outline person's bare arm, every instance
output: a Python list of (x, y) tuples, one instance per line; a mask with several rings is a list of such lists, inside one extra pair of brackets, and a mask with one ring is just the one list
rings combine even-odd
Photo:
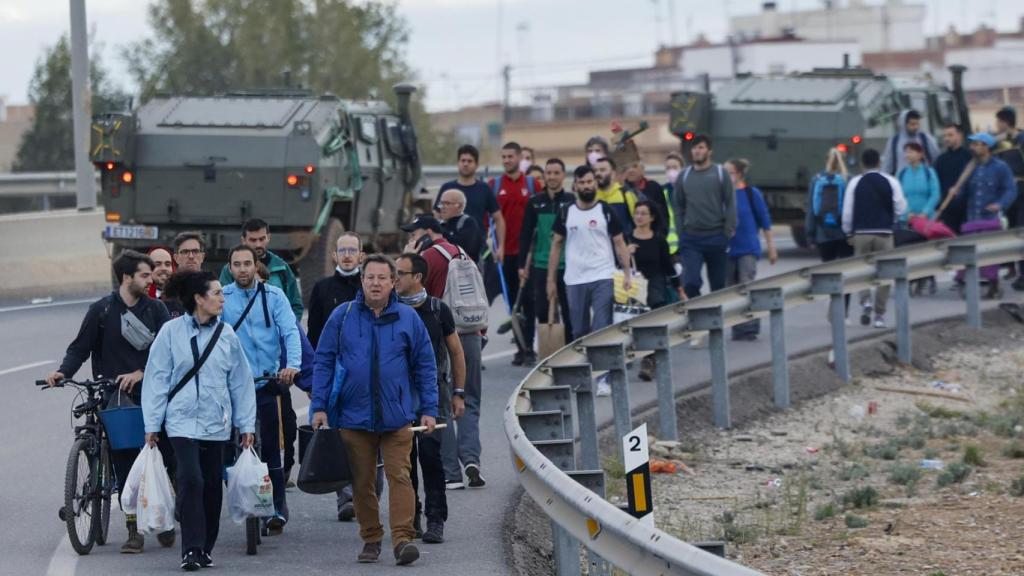
[(491, 215), (494, 222), (497, 246), (493, 247), (493, 251), (496, 259), (500, 263), (503, 259), (506, 234), (506, 223), (502, 214), (499, 210)]
[(620, 265), (624, 273), (624, 277), (623, 288), (628, 292), (632, 286), (631, 278), (632, 274), (630, 258), (630, 252), (629, 248), (626, 244), (622, 234), (617, 234), (613, 240)]

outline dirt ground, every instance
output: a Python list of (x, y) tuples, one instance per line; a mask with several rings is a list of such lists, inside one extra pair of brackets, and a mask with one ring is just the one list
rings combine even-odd
[[(913, 368), (896, 364), (891, 335), (852, 346), (853, 383), (844, 386), (825, 364), (823, 353), (790, 360), (793, 409), (781, 413), (771, 405), (769, 371), (757, 371), (732, 381), (733, 431), (711, 429), (710, 399), (705, 391), (682, 398), (678, 404), (681, 444), (652, 444), (652, 456), (683, 463), (680, 473), (654, 475), (655, 519), (659, 527), (685, 541), (724, 540), (730, 558), (771, 575), (921, 574), (927, 576), (1024, 575), (1024, 327), (997, 311), (985, 315), (986, 328), (976, 332), (953, 320), (915, 329)], [(510, 551), (521, 574), (551, 573), (548, 519), (528, 498), (523, 498), (510, 521)], [(604, 440), (609, 501), (621, 501), (624, 484), (609, 433)], [(656, 414), (651, 412), (638, 417), (656, 434)], [(922, 468), (922, 460), (941, 460), (941, 469)]]

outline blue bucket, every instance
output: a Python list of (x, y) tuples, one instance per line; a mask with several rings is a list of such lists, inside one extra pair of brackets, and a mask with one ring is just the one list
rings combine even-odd
[(101, 410), (99, 414), (107, 433), (109, 443), (112, 450), (138, 449), (145, 445), (145, 430), (142, 409), (138, 406), (120, 406)]

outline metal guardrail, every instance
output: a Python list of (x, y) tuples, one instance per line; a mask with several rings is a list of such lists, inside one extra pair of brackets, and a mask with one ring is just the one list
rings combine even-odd
[(773, 366), (773, 399), (778, 408), (789, 408), (789, 383), (784, 328), (784, 311), (825, 296), (829, 299), (835, 369), (844, 382), (850, 379), (843, 295), (888, 282), (894, 282), (897, 352), (902, 363), (911, 362), (909, 281), (960, 268), (965, 270), (967, 324), (981, 327), (979, 270), (982, 266), (1024, 259), (1024, 230), (1013, 230), (901, 247), (892, 251), (827, 263), (758, 280), (649, 312), (579, 339), (543, 360), (519, 385), (505, 407), (504, 426), (520, 483), (551, 520), (556, 569), (559, 576), (581, 574), (579, 544), (586, 546), (590, 574), (609, 574), (609, 563), (633, 575), (746, 576), (760, 573), (711, 554), (642, 523), (604, 499), (604, 473), (600, 464), (592, 378), (595, 372), (606, 372), (612, 389), (613, 421), (617, 438), (632, 430), (626, 362), (653, 352), (656, 358), (659, 423), (663, 439), (677, 439), (676, 408), (671, 371), (671, 348), (707, 331), (712, 380), (713, 418), (716, 427), (731, 428), (725, 328), (757, 317), (770, 316)]

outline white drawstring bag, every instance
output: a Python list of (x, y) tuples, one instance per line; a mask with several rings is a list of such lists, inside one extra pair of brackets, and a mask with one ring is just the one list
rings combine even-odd
[(139, 479), (137, 489), (132, 495), (135, 499), (138, 531), (145, 533), (160, 533), (172, 530), (175, 526), (174, 514), (175, 506), (175, 499), (167, 472), (159, 449), (154, 446), (142, 447), (139, 458), (145, 458)]
[(275, 512), (273, 498), (273, 489), (267, 465), (259, 459), (252, 447), (242, 452), (233, 466), (227, 470), (228, 477), (227, 496), (229, 512), (233, 521), (240, 524), (250, 517), (271, 517)]

